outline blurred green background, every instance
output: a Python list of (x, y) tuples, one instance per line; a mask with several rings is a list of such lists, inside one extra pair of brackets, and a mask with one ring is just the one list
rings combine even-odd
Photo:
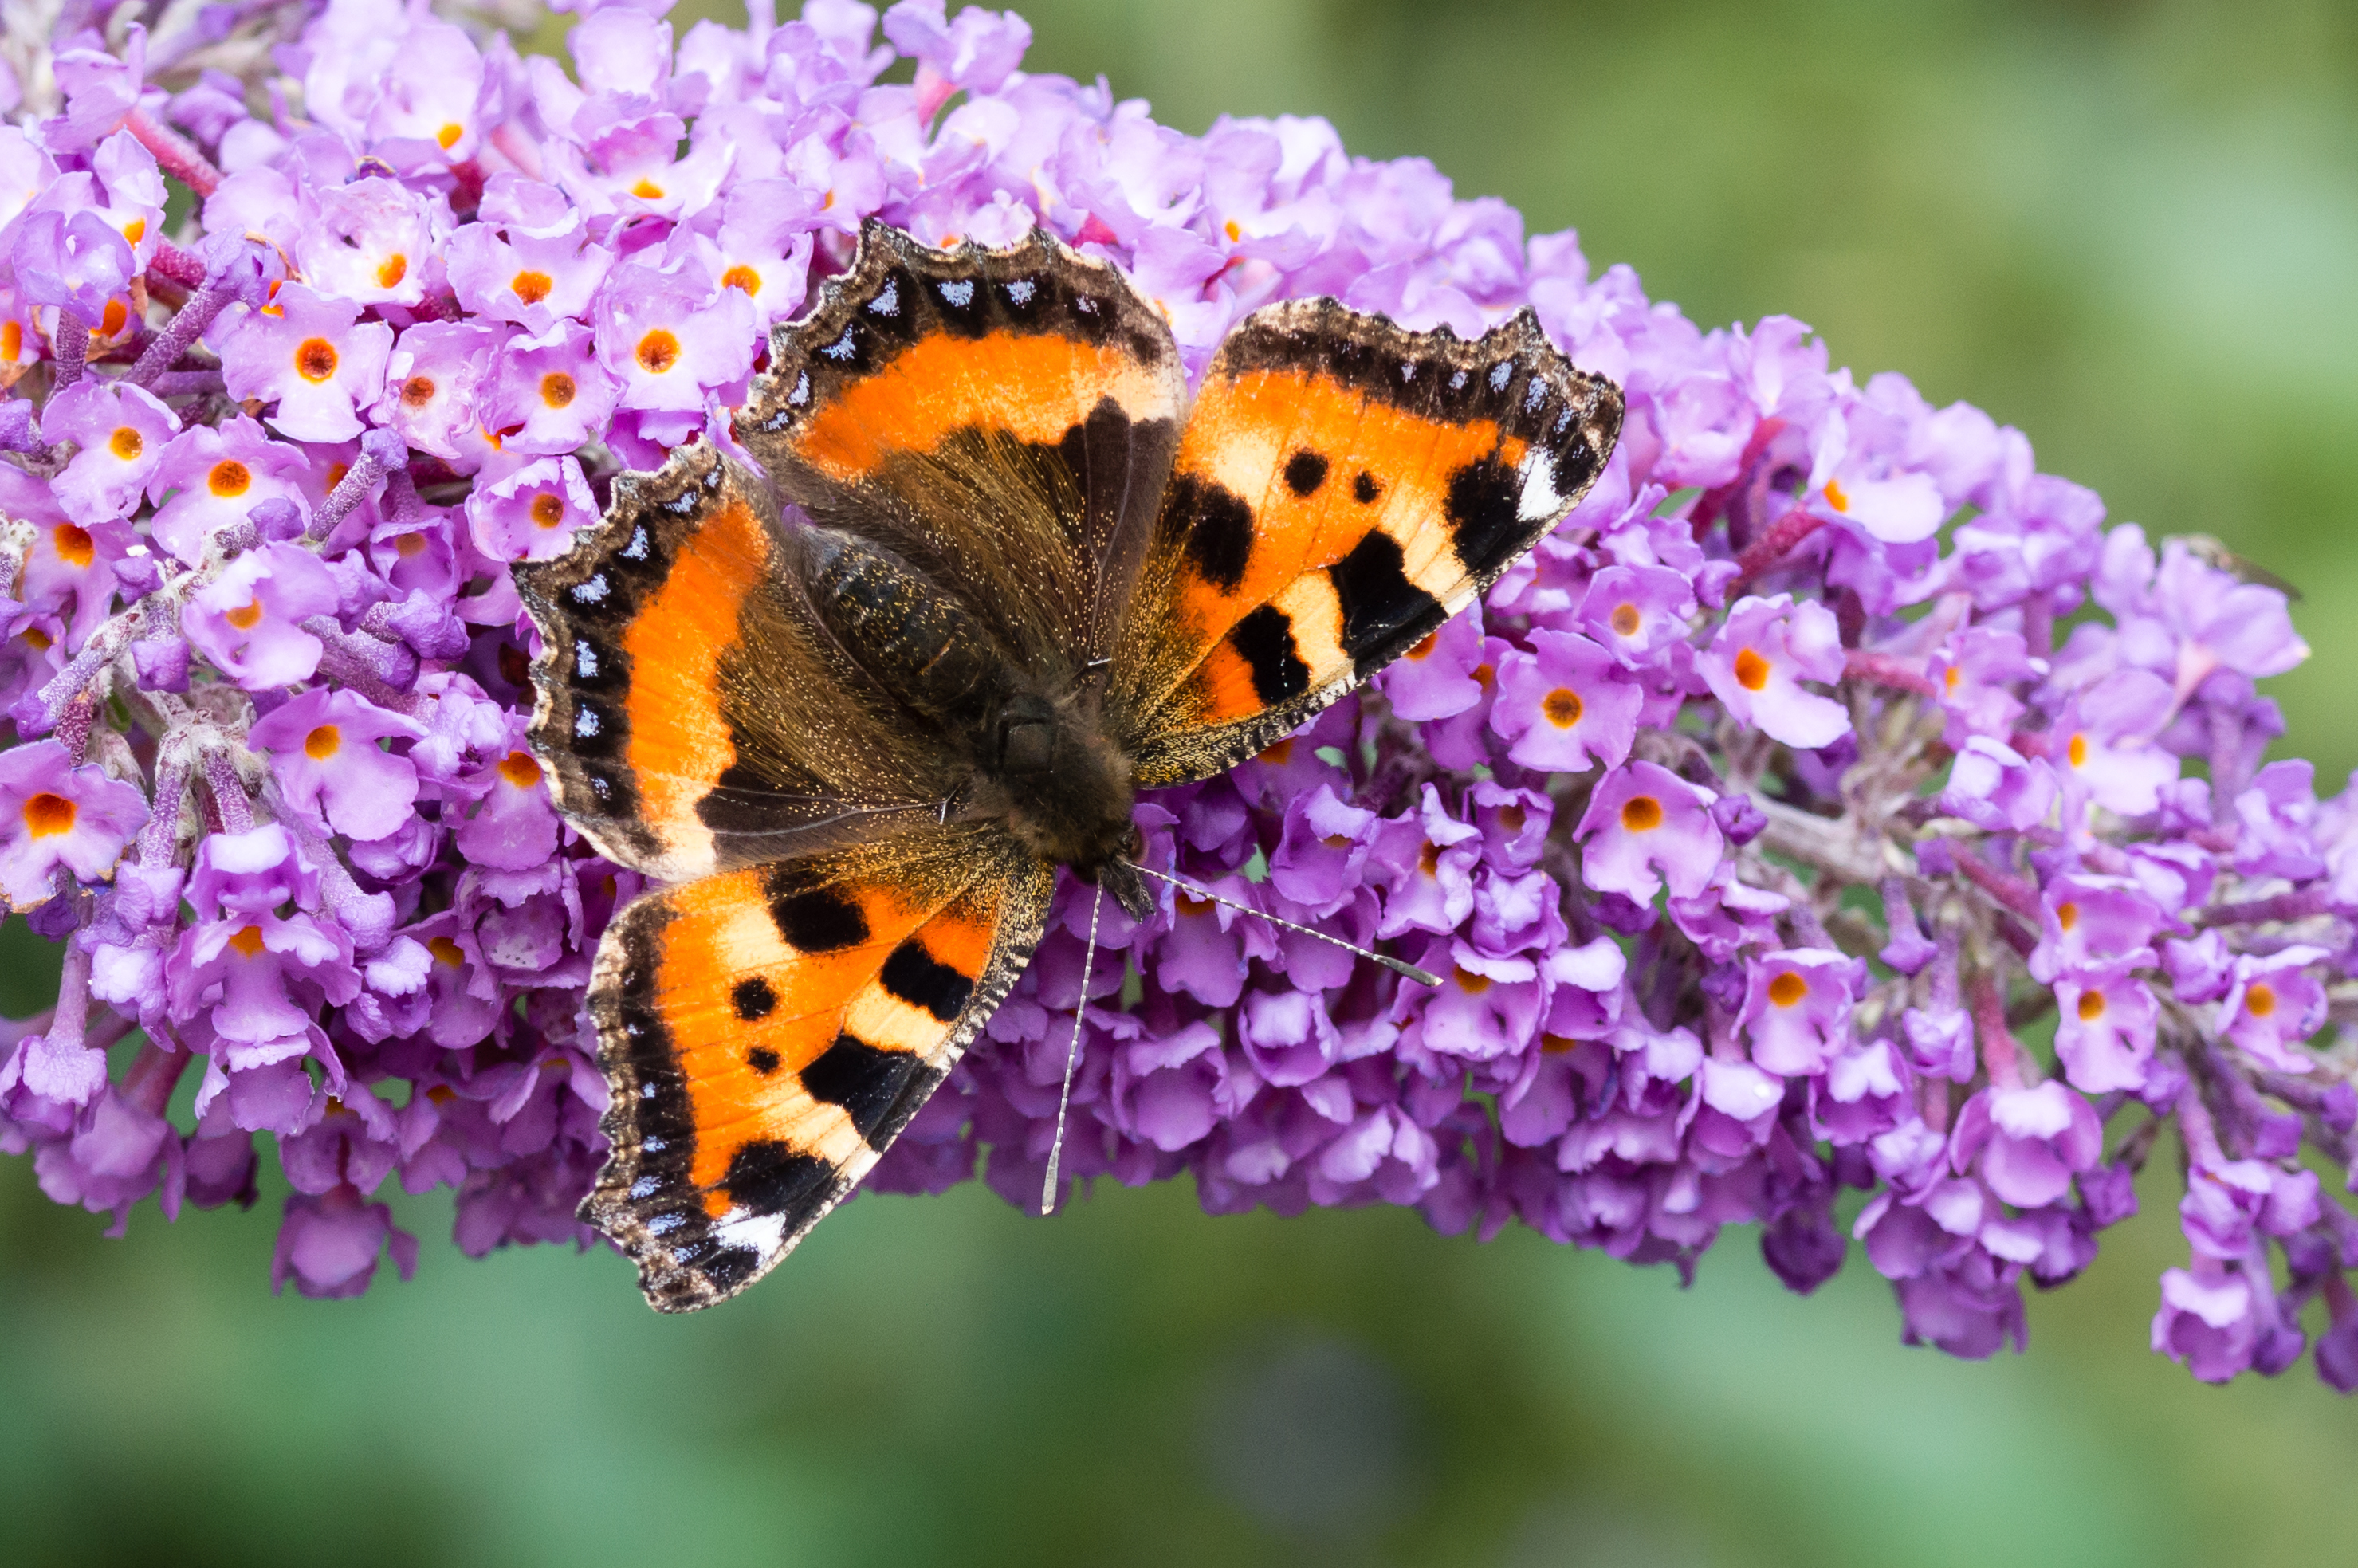
[[(39, 1198), (26, 1162), (0, 1163), (0, 1558), (11, 1562), (600, 1563), (623, 1562), (1560, 1564), (2331, 1564), (2353, 1561), (2358, 1408), (2296, 1372), (2207, 1390), (2144, 1347), (2158, 1271), (2181, 1260), (2166, 1167), (2087, 1278), (2032, 1304), (2030, 1353), (1975, 1366), (1900, 1347), (1890, 1294), (1858, 1257), (1812, 1300), (1785, 1294), (1739, 1233), (1706, 1260), (1695, 1286), (1514, 1233), (1483, 1248), (1394, 1212), (1206, 1219), (1185, 1189), (1106, 1192), (1054, 1223), (1031, 1219), (981, 1192), (855, 1202), (747, 1299), (684, 1322), (648, 1314), (620, 1260), (540, 1249), (471, 1264), (449, 1247), (446, 1202), (395, 1200), (427, 1247), (418, 1279), (341, 1304), (266, 1294), (277, 1201), (167, 1227), (147, 1206), (123, 1241)], [(2358, 759), (2346, 686), (2358, 646), (2358, 16), (2331, 4), (1569, 5), (1321, 0), (1051, 0), (1032, 5), (1033, 67), (1108, 78), (1190, 132), (1222, 114), (1325, 114), (1359, 153), (1431, 156), (1466, 194), (1503, 194), (1541, 231), (1576, 225), (1594, 265), (1623, 261), (1706, 326), (1781, 311), (1808, 319), (1858, 373), (1904, 369), (1934, 402), (1968, 398), (2030, 433), (2041, 460), (2156, 532), (2206, 531), (2306, 589), (2296, 616), (2318, 656), (2273, 687), (2329, 790)], [(37, 1005), (30, 948), (0, 948), (0, 1006)]]

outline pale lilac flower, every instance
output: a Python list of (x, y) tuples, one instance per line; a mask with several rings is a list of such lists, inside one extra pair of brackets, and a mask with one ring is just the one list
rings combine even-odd
[(182, 620), (189, 641), (233, 679), (251, 691), (281, 687), (307, 678), (318, 668), (323, 649), (320, 639), (302, 626), (307, 618), (335, 612), (339, 603), (335, 582), (318, 557), (291, 545), (272, 544), (241, 556), (191, 597)]
[(18, 910), (33, 907), (51, 896), (53, 875), (61, 870), (81, 882), (96, 882), (110, 875), (125, 844), (148, 818), (147, 805), (138, 789), (110, 777), (96, 765), (71, 766), (65, 748), (55, 740), (41, 740), (0, 752), (0, 892)]
[(1643, 693), (1622, 675), (1615, 658), (1588, 638), (1574, 633), (1536, 630), (1531, 633), (1531, 652), (1515, 651), (1500, 661), (1497, 672), (1498, 696), (1490, 713), (1490, 727), (1512, 742), (1508, 755), (1521, 765), (1562, 773), (1583, 773), (1594, 766), (1617, 767), (1628, 757)]
[(362, 308), (292, 282), (276, 285), (268, 306), (243, 313), (229, 329), (221, 347), (223, 377), (231, 396), (276, 404), (267, 421), (279, 433), (302, 441), (341, 441), (358, 436), (362, 427), (355, 407), (373, 402), (382, 392), (394, 333), (383, 323), (359, 321)]
[(1747, 599), (1735, 605), (1697, 665), (1712, 690), (1734, 718), (1792, 746), (1812, 749), (1829, 744), (1850, 730), (1850, 718), (1838, 701), (1803, 690), (1801, 680), (1833, 681), (1844, 673), (1840, 634), (1832, 612), (1813, 601), (1796, 604), (1789, 594), (1768, 599)]
[(1674, 896), (1695, 896), (1708, 884), (1725, 845), (1702, 791), (1655, 764), (1638, 761), (1603, 777), (1574, 836), (1583, 845), (1582, 875), (1589, 887), (1648, 903), (1667, 883)]
[(418, 738), (425, 730), (416, 720), (379, 708), (348, 690), (313, 690), (293, 699), (254, 725), (248, 744), (268, 753), (291, 805), (321, 819), (337, 832), (360, 839), (384, 838), (407, 816), (419, 791), (416, 769), (407, 758), (384, 750), (375, 743), (388, 738)]
[(81, 448), (54, 482), (54, 493), (70, 516), (86, 527), (128, 515), (178, 427), (179, 420), (163, 403), (141, 388), (85, 380), (54, 395), (43, 411), (43, 432), (51, 441), (74, 440)]
[(2078, 968), (2055, 983), (2058, 1020), (2055, 1048), (2071, 1085), (2088, 1094), (2142, 1088), (2155, 1044), (2159, 1009), (2147, 983), (2122, 968)]

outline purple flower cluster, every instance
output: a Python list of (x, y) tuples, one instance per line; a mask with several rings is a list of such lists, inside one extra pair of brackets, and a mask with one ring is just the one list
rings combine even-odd
[[(1065, 889), (1036, 959), (980, 1041), (870, 1179), (879, 1190), (938, 1191), (976, 1176), (1027, 1206), (1041, 1190), (1076, 1020), (1081, 1044), (1063, 1169), (1130, 1184), (1191, 1174), (1208, 1210), (1390, 1203), (1486, 1237), (1508, 1224), (1687, 1272), (1726, 1225), (1757, 1223), (1769, 1265), (1807, 1292), (1862, 1249), (1897, 1291), (1907, 1338), (1975, 1357), (2024, 1338), (2023, 1291), (2083, 1270), (2167, 1124), (2184, 1146), (2187, 1263), (2164, 1276), (2152, 1343), (2208, 1380), (2288, 1367), (2315, 1330), (2325, 1380), (2358, 1385), (2358, 1226), (2316, 1177), (2358, 1156), (2347, 1012), (2358, 894), (2358, 793), (2320, 801), (2307, 763), (2261, 762), (2282, 719), (2253, 684), (2305, 656), (2280, 595), (2124, 524), (1974, 407), (1932, 408), (1896, 374), (1857, 384), (1792, 319), (1707, 333), (1495, 200), (1461, 201), (1427, 163), (1354, 160), (1320, 120), (1227, 121), (1189, 138), (1097, 87), (1018, 70), (1030, 31), (1017, 17), (909, 0), (882, 16), (849, 0), (674, 37), (662, 3), (583, 7), (564, 68), (390, 0), (147, 9), (157, 34), (73, 0), (35, 70), (0, 83), (0, 894), (65, 949), (58, 1006), (0, 1035), (0, 1147), (31, 1152), (44, 1191), (97, 1212), (253, 1199), (263, 1134), (292, 1188), (273, 1277), (342, 1295), (416, 1254), (376, 1192), (455, 1188), (461, 1246), (587, 1238), (572, 1211), (604, 1154), (582, 989), (603, 923), (639, 886), (558, 821), (524, 737), (532, 637), (505, 568), (561, 552), (622, 470), (728, 432), (771, 325), (794, 315), (874, 214), (935, 243), (1010, 243), (1038, 224), (1126, 269), (1167, 314), (1192, 370), (1256, 306), (1312, 293), (1469, 336), (1526, 305), (1578, 363), (1625, 386), (1628, 429), (1595, 492), (1487, 597), (1351, 698), (1231, 774), (1142, 801), (1150, 863), (1257, 910), (1402, 954), (1444, 979), (1430, 989), (1183, 890), (1143, 925), (1105, 908), (1089, 996), (1081, 996), (1087, 890)], [(194, 1066), (193, 1119), (167, 1115)]]

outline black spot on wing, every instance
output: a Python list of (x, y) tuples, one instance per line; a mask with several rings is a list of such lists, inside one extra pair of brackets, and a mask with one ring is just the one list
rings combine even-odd
[(741, 981), (732, 989), (731, 1000), (733, 1008), (739, 1019), (747, 1022), (755, 1022), (766, 1017), (775, 1009), (778, 999), (775, 989), (766, 979), (755, 975)]
[(1166, 503), (1171, 510), (1172, 525), (1183, 533), (1184, 555), (1205, 579), (1224, 592), (1233, 592), (1241, 582), (1249, 561), (1253, 540), (1253, 514), (1247, 503), (1217, 483), (1190, 473), (1174, 474)]
[(1576, 426), (1566, 433), (1563, 445), (1552, 460), (1551, 480), (1557, 494), (1565, 498), (1581, 494), (1595, 479), (1599, 468), (1598, 451), (1589, 439), (1585, 428)]
[(768, 874), (765, 888), (773, 921), (784, 941), (802, 953), (819, 954), (853, 946), (868, 939), (870, 928), (860, 906), (837, 888), (809, 885), (797, 866), (780, 866)]
[(1282, 470), (1282, 477), (1289, 489), (1298, 497), (1306, 497), (1314, 493), (1324, 484), (1330, 468), (1329, 460), (1323, 455), (1307, 449), (1293, 452)]
[(1356, 477), (1353, 482), (1353, 494), (1355, 501), (1361, 504), (1372, 503), (1380, 494), (1382, 487), (1371, 473), (1362, 470)]
[(1300, 657), (1289, 617), (1275, 606), (1263, 604), (1238, 621), (1227, 634), (1228, 640), (1247, 664), (1257, 696), (1265, 705), (1274, 705), (1308, 690), (1310, 669)]
[(1406, 578), (1402, 547), (1387, 533), (1370, 530), (1346, 557), (1327, 568), (1343, 613), (1342, 646), (1353, 658), (1357, 673), (1364, 676), (1381, 666), (1444, 618), (1442, 604)]
[(882, 1050), (848, 1033), (840, 1033), (828, 1049), (802, 1071), (802, 1086), (815, 1099), (843, 1108), (862, 1138), (881, 1149), (874, 1136), (920, 1059), (910, 1053)]
[(755, 1046), (747, 1052), (747, 1063), (758, 1073), (765, 1076), (774, 1073), (781, 1064), (781, 1058), (776, 1052), (766, 1047)]
[(798, 1213), (825, 1200), (835, 1180), (835, 1170), (827, 1162), (777, 1140), (755, 1140), (741, 1145), (734, 1153), (721, 1184), (732, 1202), (758, 1214)]
[(1523, 530), (1517, 514), (1519, 491), (1514, 471), (1492, 455), (1470, 461), (1451, 473), (1444, 508), (1455, 552), (1470, 574), (1482, 578), (1498, 568), (1514, 553)]
[(924, 1009), (940, 1022), (951, 1022), (963, 1011), (974, 987), (971, 979), (955, 968), (937, 961), (918, 939), (913, 937), (901, 943), (886, 960), (880, 977), (886, 992), (911, 1005)]

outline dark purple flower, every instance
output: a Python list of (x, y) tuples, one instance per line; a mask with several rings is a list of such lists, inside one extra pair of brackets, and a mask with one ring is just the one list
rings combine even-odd
[(275, 1292), (291, 1278), (303, 1296), (325, 1299), (347, 1298), (365, 1293), (382, 1257), (389, 1251), (403, 1280), (412, 1277), (417, 1261), (416, 1238), (394, 1225), (389, 1205), (366, 1203), (356, 1190), (345, 1184), (319, 1195), (297, 1192), (289, 1195), (271, 1268)]

